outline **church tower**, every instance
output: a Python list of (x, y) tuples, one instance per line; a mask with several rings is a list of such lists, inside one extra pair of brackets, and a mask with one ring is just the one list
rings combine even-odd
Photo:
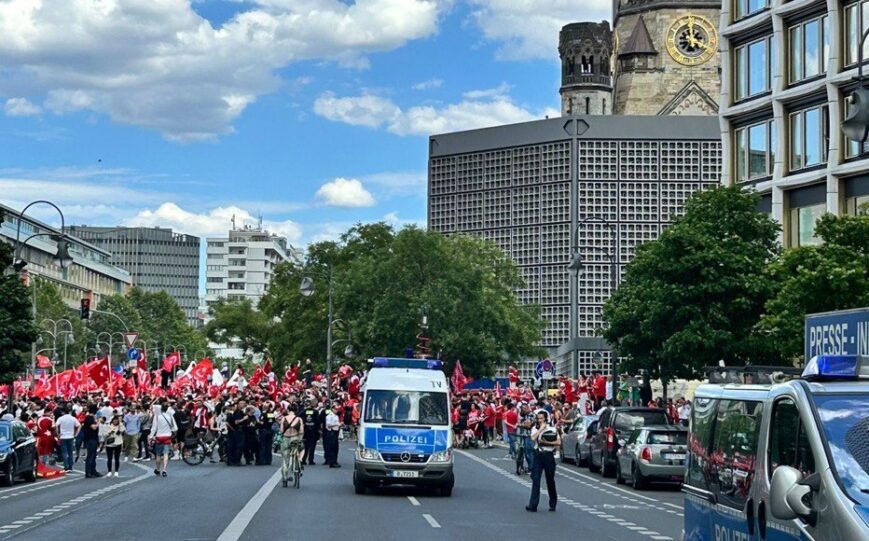
[(562, 104), (562, 115), (607, 115), (612, 113), (613, 100), (612, 95), (613, 90), (611, 71), (612, 32), (608, 21), (598, 23), (586, 22), (574, 23), (564, 26), (560, 32), (559, 49), (562, 65), (562, 82), (560, 91)]
[(718, 49), (718, 27), (721, 2), (716, 0), (614, 0), (613, 10), (614, 90), (613, 113), (619, 115), (717, 115), (720, 90), (720, 63)]

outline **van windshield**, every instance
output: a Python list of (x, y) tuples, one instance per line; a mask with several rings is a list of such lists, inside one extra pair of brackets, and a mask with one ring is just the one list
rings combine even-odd
[(439, 392), (413, 391), (369, 390), (366, 394), (365, 413), (364, 422), (400, 424), (449, 425), (449, 415), (447, 393)]
[(814, 399), (826, 437), (834, 468), (843, 487), (852, 499), (863, 506), (869, 506), (869, 393), (864, 394), (815, 394)]

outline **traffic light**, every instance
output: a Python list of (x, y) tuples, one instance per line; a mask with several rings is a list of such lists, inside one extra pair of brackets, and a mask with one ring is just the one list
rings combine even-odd
[(90, 316), (91, 302), (90, 298), (82, 298), (80, 306), (80, 313), (81, 319), (85, 320), (89, 320)]

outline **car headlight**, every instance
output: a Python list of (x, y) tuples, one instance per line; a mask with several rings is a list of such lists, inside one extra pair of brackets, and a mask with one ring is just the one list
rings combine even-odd
[(0, 453), (0, 462), (1, 462), (5, 461), (8, 456), (8, 453)]
[(360, 446), (358, 450), (358, 454), (360, 459), (365, 460), (370, 460), (375, 461), (380, 460), (380, 456), (378, 451), (374, 449), (367, 448)]
[(430, 462), (435, 463), (449, 463), (452, 459), (452, 453), (449, 449), (444, 451), (436, 452), (431, 455)]

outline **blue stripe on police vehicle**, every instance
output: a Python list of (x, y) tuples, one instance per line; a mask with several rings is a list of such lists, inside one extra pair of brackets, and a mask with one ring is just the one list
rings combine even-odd
[(382, 452), (415, 452), (427, 454), (446, 450), (448, 446), (448, 430), (442, 430), (404, 428), (373, 428), (367, 430), (365, 436), (365, 447), (374, 448)]

